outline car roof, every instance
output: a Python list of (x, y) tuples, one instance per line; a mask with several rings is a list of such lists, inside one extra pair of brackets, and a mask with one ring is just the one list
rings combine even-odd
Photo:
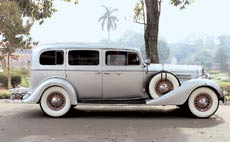
[(56, 42), (58, 43), (45, 44), (41, 44), (36, 47), (33, 48), (32, 53), (32, 62), (33, 66), (38, 66), (39, 57), (38, 55), (45, 51), (50, 50), (57, 50), (68, 49), (72, 50), (76, 49), (83, 50), (103, 50), (120, 51), (125, 51), (138, 52), (136, 53), (141, 54), (140, 50), (136, 48), (127, 47), (120, 45), (103, 44), (99, 43), (88, 43), (70, 42)]
[(46, 49), (53, 49), (51, 48), (59, 49), (72, 49), (74, 48), (79, 49), (111, 49), (118, 50), (116, 49), (122, 50), (139, 51), (138, 49), (132, 47), (128, 47), (121, 45), (116, 45), (100, 43), (92, 43), (76, 42), (56, 42), (58, 43), (42, 44), (37, 46), (39, 47), (34, 48), (34, 50), (38, 50), (40, 51)]

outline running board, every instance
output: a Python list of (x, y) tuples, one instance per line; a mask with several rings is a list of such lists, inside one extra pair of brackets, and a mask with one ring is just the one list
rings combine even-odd
[(93, 99), (95, 100), (79, 100), (78, 103), (82, 103), (95, 104), (146, 104), (146, 100), (144, 99), (140, 99), (126, 100), (97, 100)]

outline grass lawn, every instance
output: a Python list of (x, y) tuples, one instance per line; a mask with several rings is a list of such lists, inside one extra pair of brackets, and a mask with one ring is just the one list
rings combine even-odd
[(223, 81), (230, 78), (228, 76), (226, 73), (220, 73), (218, 74), (212, 74), (211, 77), (212, 75), (212, 80), (214, 80), (218, 85), (219, 83), (220, 87), (225, 88), (229, 88), (230, 90), (230, 81)]
[(212, 79), (223, 88), (230, 88), (230, 82), (224, 82), (220, 80), (218, 80)]
[(23, 77), (21, 78), (21, 82), (20, 86), (25, 87), (29, 87), (30, 83), (30, 78), (28, 77)]
[[(213, 80), (224, 90), (228, 92), (230, 92), (230, 79), (228, 74), (224, 73), (220, 73), (216, 74), (212, 74), (212, 80)], [(230, 102), (230, 96), (225, 96), (228, 102), (229, 100)]]

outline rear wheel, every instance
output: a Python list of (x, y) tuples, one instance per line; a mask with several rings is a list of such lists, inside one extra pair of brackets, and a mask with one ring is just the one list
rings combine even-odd
[(207, 118), (213, 115), (217, 110), (219, 106), (219, 100), (216, 93), (211, 89), (206, 87), (202, 87), (200, 88), (199, 88), (194, 91), (193, 91), (188, 100), (188, 105), (189, 109), (194, 116), (202, 118)]
[(151, 98), (156, 98), (160, 97), (169, 92), (175, 89), (180, 86), (179, 80), (172, 74), (168, 72), (163, 71), (163, 72), (158, 73), (151, 78), (149, 82), (148, 89), (149, 94)]
[(71, 106), (70, 99), (70, 98), (66, 90), (60, 87), (50, 87), (44, 92), (41, 98), (40, 105), (41, 109), (48, 115), (52, 117), (60, 117), (66, 114), (69, 110)]

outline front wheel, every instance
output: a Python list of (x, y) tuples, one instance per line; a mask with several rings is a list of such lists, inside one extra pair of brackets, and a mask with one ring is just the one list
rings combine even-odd
[(194, 91), (193, 91), (188, 100), (188, 105), (189, 109), (194, 116), (201, 118), (208, 118), (214, 114), (217, 110), (219, 106), (219, 100), (216, 93), (211, 89), (206, 87), (202, 87), (200, 88), (199, 88)]
[(60, 117), (64, 115), (69, 111), (71, 106), (70, 99), (70, 98), (66, 90), (60, 87), (50, 87), (44, 92), (41, 98), (40, 105), (41, 109), (48, 115), (52, 117)]

